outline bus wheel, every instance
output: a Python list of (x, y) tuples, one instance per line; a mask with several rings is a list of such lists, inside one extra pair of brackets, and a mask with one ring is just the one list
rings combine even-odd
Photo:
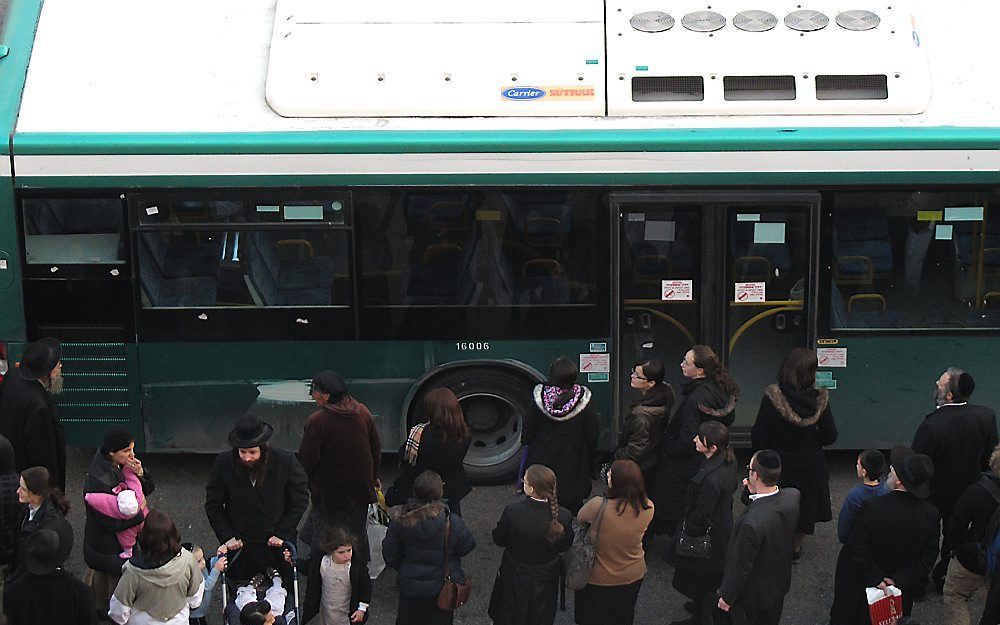
[(465, 469), (471, 480), (477, 483), (495, 483), (513, 479), (520, 464), (521, 450), (521, 430), (524, 416), (532, 402), (532, 390), (537, 382), (518, 372), (498, 367), (469, 366), (445, 371), (430, 380), (430, 384), (422, 390), (412, 405), (409, 421), (411, 425), (426, 418), (422, 414), (423, 395), (432, 388), (446, 387), (452, 390), (458, 398), (471, 434), (472, 442), (465, 460)]

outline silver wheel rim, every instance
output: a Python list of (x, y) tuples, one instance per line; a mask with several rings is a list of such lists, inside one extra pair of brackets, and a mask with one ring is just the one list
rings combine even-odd
[(459, 400), (471, 432), (472, 442), (465, 460), (466, 465), (485, 468), (499, 465), (511, 459), (519, 453), (521, 446), (520, 411), (512, 402), (495, 394), (483, 392), (463, 396)]

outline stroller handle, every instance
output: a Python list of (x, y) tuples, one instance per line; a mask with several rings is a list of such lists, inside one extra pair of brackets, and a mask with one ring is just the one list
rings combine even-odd
[(298, 558), (297, 549), (294, 543), (286, 540), (282, 542), (281, 548), (286, 549), (290, 552), (293, 563), (297, 562)]

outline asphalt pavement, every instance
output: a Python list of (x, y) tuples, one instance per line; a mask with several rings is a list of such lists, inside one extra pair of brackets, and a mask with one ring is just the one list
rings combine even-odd
[[(217, 544), (204, 512), (204, 486), (211, 466), (212, 455), (141, 455), (144, 466), (154, 477), (157, 489), (149, 498), (151, 507), (160, 507), (169, 512), (177, 524), (184, 538), (213, 551)], [(504, 506), (518, 499), (511, 484), (477, 487), (462, 503), (463, 511), (478, 541), (478, 546), (462, 563), (473, 577), (474, 589), (471, 601), (456, 613), (456, 624), (487, 625), (491, 622), (486, 612), (490, 593), (503, 550), (492, 544), (491, 531)], [(782, 625), (825, 625), (832, 598), (834, 568), (840, 547), (836, 535), (836, 525), (835, 521), (818, 525), (816, 534), (805, 542), (802, 559), (794, 566), (792, 587), (786, 599)], [(687, 615), (681, 607), (685, 599), (671, 588), (672, 569), (661, 557), (664, 545), (662, 540), (647, 553), (648, 572), (639, 595), (635, 623), (664, 625)], [(77, 539), (67, 568), (79, 574), (83, 574), (82, 549), (84, 517), (81, 485), (94, 450), (69, 449), (69, 496), (72, 506), (69, 518)], [(388, 625), (394, 623), (397, 603), (394, 571), (388, 569), (376, 580), (369, 624)], [(856, 483), (854, 453), (832, 452), (828, 456), (835, 517), (847, 491)], [(941, 595), (932, 595), (916, 605), (914, 614), (924, 625), (945, 622)], [(382, 480), (388, 485), (395, 475), (396, 457), (386, 455)], [(558, 613), (556, 624), (567, 625), (573, 623), (572, 593), (568, 593), (567, 611)], [(982, 608), (982, 594), (973, 603), (973, 622), (977, 622)], [(222, 623), (217, 612), (212, 623)], [(213, 600), (217, 605), (220, 600), (218, 591)], [(738, 512), (742, 505), (737, 502), (734, 508)]]

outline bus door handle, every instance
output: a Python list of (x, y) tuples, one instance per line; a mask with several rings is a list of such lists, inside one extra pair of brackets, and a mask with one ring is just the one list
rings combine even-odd
[(649, 330), (652, 326), (652, 319), (650, 313), (646, 312), (640, 314), (639, 319), (639, 327), (644, 330)]

